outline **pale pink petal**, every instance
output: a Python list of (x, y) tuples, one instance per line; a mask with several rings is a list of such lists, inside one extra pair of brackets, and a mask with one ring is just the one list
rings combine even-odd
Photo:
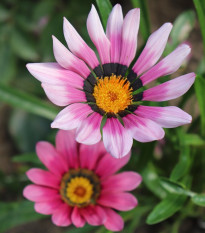
[(26, 65), (26, 66), (29, 71), (35, 78), (44, 83), (46, 83), (52, 85), (64, 85), (68, 86), (68, 85), (73, 87), (82, 89), (83, 87), (83, 83), (84, 79), (81, 76), (74, 72), (67, 70), (63, 68), (57, 63), (30, 63)]
[(68, 170), (67, 165), (61, 156), (60, 157), (51, 143), (45, 142), (41, 141), (43, 142), (38, 142), (36, 145), (36, 151), (38, 156), (40, 160), (51, 172), (60, 177), (62, 177), (60, 176)]
[(34, 206), (36, 212), (41, 214), (48, 215), (53, 214), (63, 203), (60, 199), (60, 198), (57, 200), (53, 201), (39, 202), (35, 203)]
[(158, 124), (153, 121), (152, 120), (140, 117), (133, 114), (130, 114), (122, 118), (125, 125), (126, 130), (130, 133), (135, 140), (142, 142), (147, 142), (151, 141), (158, 140), (162, 139), (164, 136), (164, 130)]
[(186, 124), (191, 123), (192, 119), (192, 117), (188, 114), (179, 108), (174, 106), (162, 107), (141, 106), (138, 106), (137, 110), (134, 112), (138, 115), (142, 117), (152, 119), (150, 120), (154, 121), (162, 127), (169, 128), (177, 127)]
[(64, 68), (72, 71), (80, 75), (85, 78), (87, 78), (90, 73), (90, 71), (86, 64), (80, 59), (78, 58), (69, 51), (57, 38), (53, 36), (53, 49), (55, 58), (59, 65), (60, 65)]
[(132, 146), (133, 140), (132, 138), (126, 130), (118, 120), (119, 119), (112, 118), (108, 118), (106, 121), (106, 123), (103, 128), (103, 140), (105, 147), (108, 152), (109, 153), (116, 158), (121, 158), (127, 154), (130, 150)]
[(58, 210), (56, 210), (52, 216), (52, 221), (55, 225), (64, 227), (67, 226), (71, 225), (72, 221), (71, 223), (71, 219), (70, 217), (72, 208), (67, 205), (68, 204), (64, 204), (60, 206)]
[(57, 128), (65, 130), (71, 130), (77, 128), (86, 117), (93, 112), (92, 110), (88, 104), (77, 103), (69, 105), (65, 108), (57, 115), (55, 119), (51, 125), (52, 128)]
[(103, 28), (98, 14), (93, 4), (92, 7), (87, 19), (87, 29), (90, 37), (92, 41), (95, 45), (98, 51), (101, 61), (102, 64), (110, 63), (110, 42), (106, 36)]
[(174, 73), (179, 68), (190, 53), (191, 49), (187, 44), (181, 44), (181, 45), (177, 47), (174, 51), (167, 56), (157, 64), (140, 77), (140, 78), (142, 81), (143, 85), (145, 85), (150, 82), (160, 77), (168, 75)]
[(121, 173), (111, 176), (107, 178), (103, 181), (102, 180), (101, 185), (104, 191), (116, 191), (114, 192), (123, 191), (130, 191), (138, 187), (142, 180), (142, 178), (138, 173), (134, 172), (121, 172)]
[(124, 65), (129, 66), (135, 56), (137, 47), (137, 39), (139, 26), (140, 18), (140, 9), (136, 8), (131, 10), (127, 13), (127, 14), (124, 19), (122, 33), (122, 43), (120, 60), (120, 64)]
[(83, 216), (81, 216), (80, 211), (78, 208), (79, 207), (74, 207), (71, 215), (71, 220), (72, 222), (77, 228), (82, 227), (85, 225), (85, 220)]
[(56, 136), (56, 149), (59, 154), (64, 157), (64, 160), (67, 161), (69, 168), (78, 168), (78, 146), (79, 146), (75, 139), (75, 131), (69, 130), (70, 131), (59, 130)]
[(46, 83), (42, 83), (42, 86), (46, 94), (50, 101), (59, 106), (66, 106), (73, 103), (84, 102), (88, 101), (86, 99), (85, 92), (69, 86), (67, 85), (50, 85)]
[(123, 230), (124, 226), (124, 222), (122, 217), (113, 210), (109, 208), (105, 208), (105, 209), (107, 216), (106, 223), (105, 221), (104, 225), (108, 230), (113, 231), (119, 231)]
[(96, 166), (95, 171), (96, 174), (102, 179), (106, 178), (111, 175), (118, 171), (119, 170), (128, 163), (128, 162), (130, 158), (131, 153), (130, 153), (122, 158), (118, 159), (116, 159), (108, 154), (107, 152), (107, 154), (103, 156)]
[(73, 26), (68, 22), (66, 18), (64, 18), (64, 25), (63, 27), (64, 31), (64, 35), (69, 48), (75, 55), (84, 61), (93, 69), (99, 65), (98, 59), (97, 58), (94, 52), (85, 42), (82, 38), (77, 32)]
[(80, 143), (86, 144), (89, 145), (95, 144), (100, 141), (101, 137), (100, 127), (102, 119), (102, 116), (98, 113), (93, 113), (82, 121), (82, 122), (79, 126), (76, 131), (76, 140)]
[(165, 101), (177, 98), (187, 92), (194, 82), (196, 77), (195, 73), (190, 73), (185, 75), (184, 75), (154, 87), (147, 90), (143, 92), (143, 100), (154, 101)]
[(35, 202), (40, 202), (55, 201), (60, 199), (60, 196), (58, 191), (54, 189), (41, 186), (32, 184), (27, 186), (26, 186), (23, 191), (23, 196), (29, 200)]
[(116, 4), (113, 8), (109, 16), (107, 24), (106, 33), (106, 34), (110, 41), (110, 50), (111, 62), (114, 63), (119, 63), (121, 50), (122, 31), (123, 20), (123, 16), (122, 9), (120, 4)]
[(120, 211), (127, 211), (132, 209), (136, 207), (138, 203), (136, 198), (132, 194), (123, 192), (122, 193), (120, 192), (113, 193), (109, 192), (104, 192), (102, 191), (100, 196), (98, 200), (97, 199), (97, 203), (103, 206), (104, 206), (108, 207), (113, 208)]
[(161, 26), (158, 30), (151, 34), (151, 36), (149, 37), (145, 47), (142, 52), (137, 61), (133, 67), (133, 71), (138, 75), (140, 75), (144, 72), (151, 68), (158, 60), (161, 56), (163, 52), (167, 42), (169, 34), (170, 34), (172, 28), (172, 24), (170, 23), (165, 23), (165, 24)]
[(46, 186), (58, 189), (60, 184), (60, 180), (59, 177), (57, 177), (52, 173), (48, 171), (43, 170), (38, 168), (32, 168), (26, 172), (27, 177), (34, 183), (40, 185)]

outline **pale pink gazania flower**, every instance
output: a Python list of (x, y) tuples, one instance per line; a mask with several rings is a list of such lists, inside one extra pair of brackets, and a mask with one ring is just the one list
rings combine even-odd
[(124, 223), (122, 217), (113, 210), (127, 211), (132, 209), (137, 206), (137, 198), (128, 192), (136, 188), (141, 182), (141, 176), (135, 172), (123, 172), (114, 174), (129, 161), (130, 153), (121, 159), (117, 160), (108, 154), (104, 147), (103, 142), (92, 145), (78, 144), (75, 140), (75, 136), (73, 131), (66, 131), (60, 130), (56, 137), (56, 148), (47, 142), (39, 142), (36, 148), (38, 157), (49, 171), (37, 168), (30, 169), (27, 173), (28, 178), (35, 184), (28, 185), (23, 191), (24, 197), (34, 202), (36, 212), (47, 215), (52, 215), (52, 222), (58, 226), (68, 226), (73, 224), (77, 227), (82, 227), (87, 223), (94, 226), (103, 225), (108, 229), (112, 231), (119, 231), (123, 229)]
[[(61, 106), (66, 106), (57, 116), (51, 126), (55, 128), (67, 130), (76, 129), (76, 139), (78, 142), (90, 145), (99, 142), (101, 138), (100, 126), (102, 127), (102, 137), (106, 150), (112, 155), (117, 158), (124, 156), (129, 152), (133, 143), (133, 138), (141, 142), (147, 142), (164, 138), (164, 131), (162, 127), (169, 128), (180, 126), (191, 122), (191, 116), (175, 106), (165, 107), (152, 107), (140, 105), (142, 101), (167, 101), (178, 97), (184, 94), (191, 86), (196, 78), (194, 73), (186, 74), (172, 80), (143, 91), (143, 86), (160, 77), (171, 74), (177, 70), (190, 53), (190, 47), (186, 44), (179, 45), (174, 51), (157, 63), (162, 54), (167, 42), (172, 26), (171, 22), (163, 25), (149, 37), (144, 49), (133, 66), (129, 67), (136, 54), (137, 44), (137, 39), (140, 17), (140, 9), (133, 9), (128, 12), (123, 20), (122, 7), (118, 4), (113, 7), (108, 20), (106, 34), (104, 31), (98, 13), (93, 5), (87, 19), (87, 26), (88, 32), (92, 41), (96, 47), (99, 55), (100, 61), (98, 61), (96, 54), (85, 42), (70, 23), (64, 18), (64, 34), (69, 50), (53, 36), (53, 45), (54, 53), (57, 63), (40, 63), (28, 64), (27, 68), (33, 76), (42, 82), (42, 86), (49, 99), (55, 104)], [(100, 125), (104, 116), (108, 117), (103, 127)]]

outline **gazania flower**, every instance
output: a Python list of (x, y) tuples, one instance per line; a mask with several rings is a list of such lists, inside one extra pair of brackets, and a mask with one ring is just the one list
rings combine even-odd
[[(55, 104), (61, 106), (66, 106), (57, 116), (51, 126), (54, 128), (58, 128), (66, 130), (77, 129), (76, 134), (76, 139), (78, 142), (90, 145), (99, 142), (101, 139), (100, 127), (102, 127), (102, 134), (105, 147), (109, 153), (118, 158), (127, 154), (131, 148), (133, 142), (133, 138), (141, 142), (147, 142), (164, 138), (164, 131), (162, 127), (170, 128), (179, 126), (191, 122), (191, 116), (186, 113), (177, 107), (152, 107), (140, 105), (145, 101), (167, 101), (178, 97), (185, 93), (193, 84), (195, 77), (195, 73), (190, 73), (145, 90), (144, 86), (160, 77), (171, 74), (177, 70), (190, 53), (190, 47), (186, 44), (182, 44), (166, 57), (157, 63), (162, 54), (172, 27), (171, 23), (165, 23), (149, 37), (144, 49), (132, 67), (131, 64), (136, 55), (137, 43), (137, 39), (140, 17), (140, 9), (133, 9), (128, 12), (123, 20), (123, 16), (121, 7), (118, 3), (114, 7), (109, 17), (105, 34), (98, 13), (93, 5), (88, 17), (87, 22), (88, 32), (92, 41), (97, 49), (100, 60), (100, 62), (94, 52), (85, 42), (70, 23), (64, 18), (64, 35), (70, 51), (53, 36), (53, 43), (54, 53), (57, 63), (50, 63), (28, 64), (27, 67), (31, 74), (43, 83), (42, 85), (49, 99)], [(102, 120), (107, 118), (106, 123), (101, 125)]]
[(130, 156), (128, 155), (121, 159), (117, 160), (108, 154), (105, 149), (102, 142), (96, 144), (91, 146), (77, 143), (73, 131), (59, 131), (56, 137), (56, 149), (50, 143), (44, 142), (39, 142), (36, 147), (38, 156), (41, 161), (46, 167), (48, 171), (36, 168), (30, 169), (27, 173), (28, 178), (35, 183), (27, 186), (23, 192), (24, 196), (35, 203), (35, 208), (36, 212), (47, 215), (52, 215), (52, 219), (53, 223), (59, 226), (67, 226), (73, 224), (77, 227), (83, 227), (86, 222), (91, 225), (95, 226), (104, 224), (106, 228), (112, 231), (119, 231), (123, 229), (123, 220), (120, 215), (116, 213), (113, 209), (121, 211), (125, 211), (133, 209), (137, 204), (137, 199), (131, 194), (127, 192), (136, 188), (141, 182), (141, 176), (134, 172), (123, 172), (118, 174), (114, 174), (128, 162)]

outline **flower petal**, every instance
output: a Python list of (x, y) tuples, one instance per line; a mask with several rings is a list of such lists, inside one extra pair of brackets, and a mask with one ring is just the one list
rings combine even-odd
[(195, 80), (196, 75), (194, 74), (196, 73), (190, 73), (185, 75), (184, 75), (154, 87), (147, 90), (143, 92), (143, 100), (154, 101), (164, 101), (174, 99), (179, 97), (188, 91), (189, 88), (191, 87)]
[(78, 208), (78, 207), (75, 206), (73, 209), (71, 216), (71, 217), (72, 222), (77, 228), (82, 227), (85, 225), (85, 219), (84, 219), (82, 215), (81, 217), (80, 210)]
[(65, 204), (61, 205), (57, 211), (52, 215), (52, 221), (55, 225), (64, 227), (67, 226), (71, 225), (71, 220), (70, 216), (72, 208), (67, 205), (68, 204)]
[(102, 119), (102, 117), (101, 115), (97, 113), (94, 113), (92, 114), (83, 120), (79, 127), (77, 128), (76, 133), (76, 140), (80, 143), (81, 143), (89, 145), (95, 144), (100, 141), (101, 138), (100, 127)]
[(156, 123), (150, 120), (145, 118), (139, 117), (133, 114), (126, 115), (123, 119), (125, 126), (126, 130), (130, 131), (129, 132), (135, 140), (142, 142), (147, 142), (151, 141), (158, 140), (162, 139), (164, 136), (164, 130)]
[(129, 193), (127, 193), (121, 192), (123, 193), (118, 192), (114, 193), (108, 192), (101, 192), (101, 194), (98, 200), (97, 201), (100, 205), (108, 207), (113, 208), (120, 211), (127, 211), (132, 209), (136, 207), (138, 203), (136, 197)]
[(139, 26), (140, 18), (140, 9), (136, 8), (131, 10), (127, 13), (127, 14), (124, 19), (122, 33), (122, 43), (120, 60), (120, 64), (124, 65), (129, 66), (135, 56), (137, 47), (137, 39)]
[(172, 28), (172, 24), (170, 23), (165, 23), (165, 24), (161, 26), (158, 30), (151, 34), (151, 36), (149, 37), (145, 47), (142, 52), (137, 61), (133, 67), (133, 71), (138, 75), (140, 75), (144, 72), (151, 68), (158, 60), (161, 56), (163, 52), (167, 42), (169, 34), (170, 34)]
[(80, 103), (76, 103), (70, 105), (65, 108), (57, 115), (55, 119), (51, 125), (52, 128), (57, 128), (65, 130), (71, 130), (76, 128), (80, 125), (82, 120), (86, 118), (88, 115), (92, 113), (92, 110), (89, 105)]
[(94, 52), (85, 42), (82, 38), (77, 32), (73, 26), (68, 22), (66, 18), (64, 18), (64, 28), (63, 26), (64, 31), (64, 35), (69, 48), (72, 52), (74, 54), (78, 57), (83, 60), (93, 69), (99, 65), (98, 59), (97, 58)]
[(110, 63), (110, 43), (107, 37), (106, 36), (103, 28), (98, 14), (93, 4), (92, 7), (87, 19), (87, 29), (90, 37), (92, 41), (95, 45), (98, 51), (101, 61), (102, 64)]
[(189, 54), (191, 50), (191, 48), (186, 44), (181, 44), (181, 45), (177, 47), (174, 51), (167, 56), (157, 64), (140, 77), (141, 81), (142, 81), (143, 85), (145, 85), (150, 82), (160, 77), (168, 75), (174, 73), (182, 64)]
[(108, 118), (103, 128), (103, 140), (105, 147), (108, 152), (109, 153), (116, 158), (121, 158), (127, 154), (130, 150), (132, 146), (133, 140), (126, 130), (118, 120), (119, 119), (109, 118)]
[(102, 186), (104, 191), (108, 192), (108, 191), (112, 192), (111, 191), (119, 192), (117, 191), (130, 191), (138, 187), (142, 180), (142, 178), (138, 173), (134, 172), (121, 172), (121, 173), (111, 176), (107, 178), (103, 181), (101, 182), (101, 186)]
[(80, 75), (85, 78), (87, 78), (90, 73), (90, 71), (86, 64), (80, 59), (78, 58), (69, 51), (57, 38), (53, 36), (53, 49), (55, 58), (59, 65), (60, 65), (64, 68), (72, 71)]
[(60, 179), (57, 177), (52, 173), (48, 171), (43, 170), (38, 168), (32, 168), (26, 172), (27, 177), (34, 183), (40, 185), (41, 185), (58, 189), (60, 184)]
[(192, 119), (192, 117), (188, 114), (179, 108), (174, 106), (162, 107), (158, 107), (142, 106), (138, 106), (137, 110), (134, 112), (138, 115), (145, 118), (148, 118), (160, 125), (162, 127), (168, 128), (172, 128), (180, 126), (186, 124), (191, 123)]
[(63, 203), (60, 199), (60, 197), (58, 200), (52, 201), (54, 200), (43, 202), (38, 202), (34, 204), (34, 207), (36, 212), (41, 214), (48, 215), (53, 214)]
[(110, 49), (111, 63), (119, 63), (121, 50), (122, 31), (123, 20), (123, 16), (122, 9), (120, 4), (116, 4), (113, 8), (109, 16), (107, 24), (106, 33), (106, 34), (110, 41)]
[(108, 230), (113, 231), (119, 231), (123, 230), (124, 226), (124, 222), (122, 217), (113, 210), (109, 208), (105, 208), (105, 209), (107, 216), (106, 223), (105, 221), (104, 225)]

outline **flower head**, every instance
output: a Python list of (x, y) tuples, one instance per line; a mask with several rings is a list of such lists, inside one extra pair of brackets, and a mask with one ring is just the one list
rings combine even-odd
[(56, 149), (49, 142), (39, 142), (36, 148), (38, 157), (48, 170), (34, 168), (30, 169), (27, 173), (28, 178), (35, 184), (28, 185), (23, 192), (24, 196), (35, 203), (35, 210), (39, 213), (47, 215), (52, 215), (52, 219), (53, 223), (59, 226), (67, 226), (73, 224), (77, 227), (83, 227), (86, 222), (91, 225), (103, 225), (108, 229), (112, 231), (119, 231), (123, 229), (123, 218), (113, 210), (125, 211), (133, 209), (137, 204), (137, 199), (131, 194), (127, 192), (136, 188), (141, 182), (141, 176), (134, 172), (123, 172), (118, 174), (114, 174), (129, 161), (130, 155), (125, 156), (121, 159), (117, 160), (107, 153), (102, 142), (96, 144), (91, 146), (77, 143), (75, 139), (74, 131), (66, 131), (60, 130), (56, 137)]
[(190, 53), (190, 47), (186, 44), (182, 44), (167, 56), (158, 62), (166, 45), (172, 26), (170, 22), (163, 25), (149, 37), (145, 47), (133, 66), (131, 67), (131, 63), (135, 57), (137, 46), (137, 39), (140, 17), (140, 9), (133, 9), (128, 12), (123, 20), (122, 7), (118, 4), (113, 7), (108, 20), (106, 32), (105, 34), (97, 12), (93, 5), (88, 17), (87, 22), (88, 32), (92, 41), (96, 47), (99, 55), (100, 62), (94, 52), (85, 42), (70, 23), (64, 18), (64, 35), (70, 51), (53, 36), (53, 45), (54, 53), (57, 63), (50, 63), (28, 64), (27, 67), (33, 76), (42, 82), (42, 85), (49, 99), (55, 104), (61, 106), (66, 106), (57, 116), (51, 127), (67, 130), (76, 129), (76, 139), (78, 142), (90, 145), (101, 141), (101, 134), (100, 129), (103, 116), (107, 119), (102, 129), (103, 140), (106, 150), (115, 157), (119, 158), (127, 154), (131, 148), (133, 142), (133, 138), (141, 142), (147, 142), (164, 138), (164, 131), (162, 127), (172, 128), (191, 122), (191, 116), (175, 106), (165, 107), (157, 107), (143, 106), (141, 102), (152, 101), (167, 101), (178, 97), (182, 95), (190, 88), (194, 81), (195, 77), (195, 73), (190, 73), (145, 90), (144, 86), (160, 77), (171, 74), (177, 70)]

